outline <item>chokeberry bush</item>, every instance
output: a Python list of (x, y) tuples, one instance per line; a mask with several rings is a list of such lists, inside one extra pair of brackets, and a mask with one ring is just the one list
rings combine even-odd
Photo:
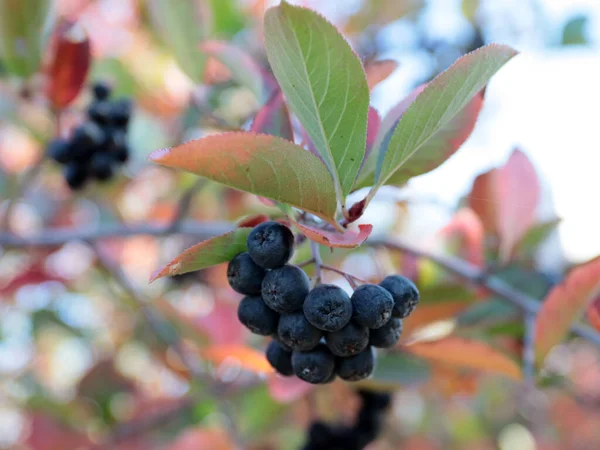
[[(508, 45), (484, 42), (498, 31), (493, 15), (477, 1), (461, 1), (461, 23), (469, 29), (455, 41), (429, 24), (440, 3), (397, 0), (316, 2), (211, 0), (75, 2), (60, 0), (0, 0), (0, 399), (0, 447), (29, 450), (82, 449), (378, 449), (599, 448), (594, 406), (600, 401), (595, 382), (600, 376), (600, 258), (549, 273), (558, 219), (539, 215), (548, 209), (544, 183), (525, 152), (516, 148), (505, 162), (464, 182), (467, 193), (452, 206), (427, 203), (406, 186), (419, 186), (413, 178), (446, 168), (482, 119), (488, 127), (476, 144), (482, 155), (497, 135), (493, 111), (520, 108), (518, 96), (500, 96), (484, 111), (488, 82), (515, 82), (517, 51)], [(577, 42), (583, 35), (576, 20), (563, 30), (565, 42)], [(420, 79), (409, 81), (421, 63)]]

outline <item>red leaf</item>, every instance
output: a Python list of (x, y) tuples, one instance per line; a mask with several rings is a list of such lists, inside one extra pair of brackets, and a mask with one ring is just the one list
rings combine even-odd
[(484, 229), (480, 219), (470, 208), (463, 208), (458, 211), (449, 224), (448, 224), (441, 230), (441, 234), (445, 236), (454, 236), (458, 235), (463, 238), (463, 243), (465, 258), (470, 262), (480, 267), (484, 266), (484, 250), (483, 246), (484, 234)]
[(221, 301), (217, 301), (209, 314), (193, 319), (193, 321), (203, 332), (209, 336), (212, 343), (218, 345), (236, 345), (242, 343), (245, 335), (245, 330), (241, 323), (237, 317), (237, 306), (233, 304)]
[(469, 205), (480, 217), (485, 228), (488, 233), (498, 236), (500, 240), (500, 251), (502, 260), (506, 262), (510, 257), (516, 245), (534, 223), (540, 192), (539, 182), (535, 169), (525, 154), (519, 150), (515, 150), (503, 167), (495, 169), (478, 176), (474, 182), (472, 190), (469, 196)]
[(33, 450), (57, 450), (85, 448), (91, 444), (86, 435), (69, 428), (49, 416), (38, 413), (31, 415), (30, 433), (27, 438), (25, 444)]
[(593, 301), (588, 309), (587, 316), (588, 320), (593, 327), (598, 331), (600, 331), (600, 297)]
[(294, 138), (290, 116), (281, 91), (277, 90), (265, 104), (261, 108), (257, 113), (255, 117), (250, 130), (256, 133), (260, 133), (278, 136), (293, 142)]
[(544, 301), (536, 319), (535, 350), (537, 363), (541, 364), (550, 350), (564, 338), (573, 322), (578, 320), (590, 303), (600, 292), (600, 256), (573, 269), (561, 283), (553, 288)]
[(198, 450), (202, 449), (219, 450), (234, 450), (236, 447), (228, 435), (224, 430), (216, 429), (201, 429), (188, 429), (179, 434), (173, 443), (164, 448), (167, 450)]
[(89, 70), (91, 59), (91, 51), (89, 38), (83, 27), (78, 24), (64, 24), (59, 27), (56, 49), (49, 67), (47, 93), (49, 99), (55, 108), (62, 109), (69, 105), (77, 96), (83, 88)]
[(373, 107), (369, 107), (368, 116), (367, 134), (366, 143), (366, 148), (365, 155), (363, 161), (363, 165), (373, 149), (379, 130), (381, 123), (381, 119), (377, 111)]
[(368, 85), (370, 91), (379, 83), (384, 80), (395, 71), (398, 66), (397, 62), (393, 60), (386, 59), (386, 60), (373, 61), (367, 64), (365, 68), (366, 76)]
[(256, 214), (258, 215), (253, 215), (245, 217), (237, 223), (237, 228), (253, 228), (258, 225), (269, 220), (270, 220), (269, 216), (262, 214)]
[(305, 396), (314, 389), (315, 386), (305, 382), (296, 377), (285, 377), (275, 374), (268, 380), (268, 387), (271, 397), (275, 400), (282, 403), (291, 403)]
[(296, 225), (308, 239), (322, 245), (332, 248), (353, 248), (359, 246), (368, 238), (372, 231), (372, 225), (368, 224), (359, 225), (359, 231), (348, 230), (344, 234), (332, 231), (328, 231), (294, 222), (295, 227)]

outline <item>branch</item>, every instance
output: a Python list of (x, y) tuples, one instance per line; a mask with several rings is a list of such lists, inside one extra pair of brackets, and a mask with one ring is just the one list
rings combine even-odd
[(126, 225), (114, 224), (81, 228), (54, 228), (46, 229), (35, 235), (23, 237), (12, 233), (0, 232), (0, 246), (9, 247), (56, 247), (71, 241), (80, 240), (91, 242), (111, 238), (124, 238), (137, 235), (164, 236), (171, 234), (183, 234), (196, 237), (201, 241), (231, 231), (233, 227), (229, 222), (210, 222), (200, 223), (196, 221), (180, 221), (174, 228), (170, 225), (146, 224)]
[(526, 388), (534, 387), (535, 383), (535, 319), (536, 317), (534, 313), (530, 312), (525, 312), (524, 322), (525, 328), (525, 333), (523, 343), (523, 374)]
[(203, 188), (207, 180), (200, 177), (191, 187), (187, 189), (181, 197), (179, 203), (177, 212), (174, 218), (169, 226), (168, 231), (172, 232), (177, 229), (180, 224), (185, 218), (188, 214), (192, 205), (192, 201), (196, 193)]
[(322, 268), (323, 262), (321, 257), (319, 244), (313, 241), (310, 241), (310, 248), (312, 256), (313, 261), (315, 266), (315, 279), (316, 285), (320, 284), (322, 280)]
[[(396, 240), (375, 239), (367, 241), (366, 245), (385, 248), (406, 253), (429, 260), (450, 272), (476, 285), (483, 286), (496, 295), (508, 301), (519, 308), (525, 313), (536, 315), (540, 308), (541, 302), (536, 299), (513, 288), (497, 277), (489, 276), (479, 268), (465, 261), (450, 256), (440, 255), (414, 247), (404, 241)], [(600, 348), (600, 334), (588, 326), (580, 324), (573, 324), (570, 329), (574, 334), (591, 342)]]

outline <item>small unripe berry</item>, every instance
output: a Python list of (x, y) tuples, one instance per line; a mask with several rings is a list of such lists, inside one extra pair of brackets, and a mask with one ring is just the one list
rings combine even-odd
[(412, 281), (402, 276), (397, 275), (393, 275), (385, 278), (380, 284), (380, 286), (387, 290), (392, 296), (394, 300), (393, 317), (401, 318), (405, 318), (412, 313), (419, 301), (419, 291)]
[(308, 351), (314, 349), (319, 343), (322, 336), (322, 332), (309, 323), (301, 311), (296, 313), (281, 315), (278, 326), (278, 337), (281, 342), (288, 347), (294, 350), (303, 351)]
[(313, 350), (306, 352), (294, 351), (292, 355), (292, 365), (296, 376), (305, 381), (314, 384), (319, 384), (330, 380), (335, 368), (335, 357), (325, 345), (321, 344)]
[(252, 332), (259, 335), (268, 336), (276, 332), (279, 317), (277, 313), (269, 308), (259, 296), (249, 296), (242, 299), (238, 307), (238, 318), (242, 324), (246, 326)]
[(281, 313), (289, 313), (301, 309), (305, 299), (310, 289), (310, 280), (304, 271), (296, 266), (286, 265), (285, 266), (269, 271), (262, 282), (262, 295), (264, 300), (271, 309)]
[(354, 355), (364, 350), (367, 346), (369, 342), (369, 329), (352, 321), (351, 321), (340, 330), (326, 334), (326, 344), (335, 356), (342, 357), (346, 357)]
[(357, 355), (345, 358), (340, 358), (338, 361), (337, 373), (340, 378), (349, 381), (358, 381), (367, 378), (372, 374), (375, 364), (375, 354), (372, 347), (369, 347)]
[(369, 345), (380, 348), (389, 348), (393, 347), (398, 343), (403, 327), (402, 320), (397, 318), (392, 318), (390, 321), (380, 328), (371, 330), (370, 335)]
[(372, 329), (379, 328), (389, 321), (391, 317), (394, 301), (391, 294), (380, 286), (372, 284), (366, 284), (357, 288), (351, 298), (353, 310), (353, 320), (362, 325)]
[(293, 253), (294, 237), (290, 229), (284, 225), (273, 221), (269, 221), (260, 224), (253, 228), (249, 234), (247, 240), (247, 248), (253, 260), (260, 266), (267, 269), (273, 269), (285, 265), (290, 259)]
[(264, 269), (255, 264), (248, 253), (244, 252), (237, 255), (230, 261), (227, 270), (227, 276), (229, 284), (236, 292), (247, 295), (259, 295), (261, 292), (261, 285), (266, 273)]
[(269, 344), (266, 351), (266, 358), (272, 367), (280, 374), (284, 376), (290, 376), (294, 374), (291, 361), (292, 353), (288, 351), (277, 341), (273, 340)]
[(303, 308), (304, 313), (309, 322), (319, 329), (326, 331), (332, 332), (340, 330), (349, 322), (352, 315), (352, 304), (346, 292), (338, 286), (325, 284), (316, 287), (309, 293), (305, 300)]

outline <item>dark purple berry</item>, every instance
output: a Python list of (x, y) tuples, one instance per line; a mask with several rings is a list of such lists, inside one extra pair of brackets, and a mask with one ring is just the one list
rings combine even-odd
[(112, 104), (111, 117), (111, 121), (117, 128), (125, 129), (128, 125), (131, 115), (132, 108), (132, 104), (130, 100), (122, 98), (118, 100)]
[(309, 323), (302, 312), (299, 312), (282, 315), (279, 320), (278, 329), (278, 338), (282, 343), (293, 350), (306, 351), (314, 349), (319, 343), (322, 336), (322, 332)]
[(294, 351), (292, 354), (292, 365), (296, 376), (305, 381), (314, 384), (320, 384), (326, 382), (330, 379), (335, 368), (335, 357), (325, 345), (321, 344), (311, 351), (306, 352)]
[(96, 124), (102, 126), (106, 126), (111, 123), (112, 109), (111, 103), (107, 101), (97, 101), (90, 104), (87, 111), (88, 116), (91, 121)]
[(233, 290), (239, 293), (247, 295), (260, 295), (262, 282), (266, 274), (265, 270), (255, 264), (248, 253), (244, 252), (237, 255), (230, 261), (227, 270), (227, 275), (228, 281)]
[(402, 320), (397, 318), (392, 318), (390, 321), (380, 328), (371, 330), (370, 335), (369, 345), (380, 348), (390, 348), (396, 346), (400, 338), (403, 326), (402, 324)]
[(280, 374), (284, 376), (290, 376), (294, 374), (291, 361), (292, 353), (288, 351), (277, 341), (273, 340), (269, 344), (266, 351), (266, 358), (272, 367)]
[(393, 275), (385, 278), (380, 284), (380, 286), (387, 290), (392, 296), (394, 300), (393, 317), (401, 318), (405, 318), (412, 313), (419, 301), (419, 291), (412, 281), (402, 276), (397, 275)]
[(113, 174), (113, 160), (110, 155), (106, 153), (97, 152), (91, 157), (90, 167), (90, 171), (92, 176), (101, 181), (109, 180)]
[(71, 189), (76, 190), (81, 189), (84, 185), (88, 177), (88, 171), (86, 166), (75, 162), (70, 162), (66, 167), (64, 173), (65, 179), (67, 183)]
[(272, 335), (276, 331), (279, 317), (277, 313), (267, 307), (263, 300), (258, 296), (248, 296), (243, 298), (238, 307), (238, 318), (242, 324), (255, 334), (266, 336)]
[(94, 98), (99, 101), (109, 99), (111, 92), (111, 86), (107, 83), (101, 81), (96, 83), (92, 86), (92, 90)]
[(271, 309), (281, 313), (289, 313), (301, 309), (310, 289), (310, 280), (303, 270), (295, 266), (289, 265), (288, 265), (269, 271), (262, 282), (262, 296), (264, 300)]
[(364, 350), (367, 346), (369, 342), (369, 329), (351, 320), (346, 326), (339, 330), (334, 332), (328, 333), (326, 337), (326, 344), (335, 356), (342, 357), (346, 357), (354, 355)]
[(368, 347), (368, 348), (356, 355), (350, 357), (338, 359), (337, 372), (338, 376), (347, 381), (358, 381), (369, 377), (373, 372), (375, 364), (375, 354), (372, 347)]
[(333, 332), (341, 329), (349, 322), (352, 315), (352, 304), (348, 295), (344, 290), (339, 287), (334, 285), (324, 284), (316, 287), (309, 293), (305, 300), (303, 308), (304, 313), (309, 322), (319, 329), (325, 331)]
[(379, 328), (388, 322), (391, 318), (394, 301), (391, 294), (380, 286), (372, 284), (366, 284), (357, 288), (351, 298), (353, 313), (353, 320), (362, 325), (372, 329)]
[(258, 224), (250, 233), (247, 239), (247, 245), (248, 251), (255, 262), (262, 267), (268, 269), (273, 269), (285, 265), (290, 259), (293, 253), (294, 237), (290, 229), (284, 225), (273, 221)]
[(71, 148), (70, 144), (67, 140), (58, 138), (60, 139), (55, 139), (50, 142), (47, 148), (47, 153), (48, 157), (52, 159), (61, 164), (65, 164), (70, 161), (71, 153)]

